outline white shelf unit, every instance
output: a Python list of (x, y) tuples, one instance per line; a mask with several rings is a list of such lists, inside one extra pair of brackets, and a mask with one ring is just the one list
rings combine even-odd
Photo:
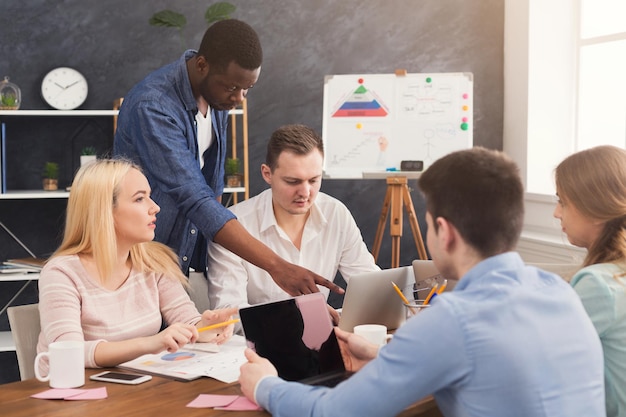
[[(39, 279), (39, 273), (20, 273), (18, 274), (0, 274), (0, 282), (30, 281), (35, 281)], [(0, 331), (0, 352), (4, 352), (15, 351), (16, 347), (14, 341), (12, 337), (11, 331)], [(4, 310), (10, 306), (11, 300), (1, 309)]]
[[(249, 198), (249, 178), (248, 155), (248, 131), (247, 102), (245, 99), (241, 108), (230, 110), (231, 122), (232, 142), (233, 148), (232, 157), (237, 157), (236, 147), (237, 141), (236, 116), (243, 116), (242, 128), (243, 150), (244, 182), (243, 187), (229, 187), (224, 189), (224, 193), (230, 193), (233, 197), (235, 202), (237, 202), (237, 193), (244, 193), (244, 199)], [(0, 120), (3, 116), (18, 117), (89, 117), (100, 116), (104, 117), (109, 116), (114, 118), (114, 125), (119, 111), (116, 109), (112, 110), (0, 110)], [(70, 195), (68, 191), (20, 190), (9, 190), (5, 193), (0, 193), (0, 199), (37, 199), (66, 198)]]

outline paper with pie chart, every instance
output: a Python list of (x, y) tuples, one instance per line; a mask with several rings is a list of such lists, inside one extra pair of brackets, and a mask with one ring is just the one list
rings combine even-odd
[(194, 345), (188, 345), (175, 352), (162, 352), (158, 354), (148, 354), (119, 365), (120, 368), (156, 375), (169, 377), (179, 380), (193, 380), (204, 376), (213, 378), (226, 383), (231, 383), (238, 380), (240, 366), (247, 361), (243, 353), (246, 347), (245, 340), (241, 335), (234, 335), (228, 342), (214, 349), (200, 346), (196, 349)]
[(417, 74), (402, 75), (390, 74), (332, 75), (325, 78), (324, 88), (323, 135), (325, 150), (324, 173), (327, 178), (362, 178), (368, 172), (382, 172), (400, 169), (400, 163), (404, 160), (422, 160), (426, 169), (434, 160), (454, 151), (471, 147), (473, 143), (473, 77), (471, 73), (445, 73)]

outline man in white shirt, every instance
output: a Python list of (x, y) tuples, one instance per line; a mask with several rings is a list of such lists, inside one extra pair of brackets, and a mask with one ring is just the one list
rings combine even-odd
[[(351, 214), (344, 204), (329, 195), (319, 192), (322, 180), (324, 150), (322, 140), (314, 130), (306, 126), (294, 124), (281, 127), (272, 134), (267, 147), (266, 163), (261, 165), (261, 174), (271, 188), (230, 208), (250, 234), (264, 243), (285, 260), (306, 268), (330, 280), (334, 279), (338, 270), (347, 282), (352, 275), (379, 269), (364, 243), (360, 232)], [(291, 296), (273, 282), (265, 271), (235, 255), (213, 241), (208, 248), (208, 293), (211, 306), (243, 306), (288, 298)], [(328, 295), (328, 289), (321, 286), (320, 291)]]

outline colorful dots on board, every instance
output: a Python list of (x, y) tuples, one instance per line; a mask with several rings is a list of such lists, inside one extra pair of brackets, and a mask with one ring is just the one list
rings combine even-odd
[(432, 82), (432, 78), (431, 77), (427, 77), (425, 81), (428, 83), (431, 83)]
[(468, 118), (467, 117), (463, 117), (462, 120), (462, 122), (466, 123), (467, 121), (468, 123)]
[(465, 105), (462, 107), (463, 112), (464, 111), (468, 111), (469, 110), (469, 106)]
[(363, 84), (364, 81), (363, 78), (359, 78), (358, 81), (359, 84)]
[(469, 98), (469, 94), (465, 93), (462, 95), (463, 100), (464, 99), (468, 99)]
[(357, 123), (356, 126), (356, 128), (360, 130), (363, 127), (361, 123)]
[(461, 130), (465, 130), (464, 131), (468, 130), (469, 126), (468, 123), (465, 122), (460, 125)]

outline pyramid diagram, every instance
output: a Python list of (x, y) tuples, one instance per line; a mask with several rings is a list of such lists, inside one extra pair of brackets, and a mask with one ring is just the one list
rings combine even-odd
[(379, 102), (374, 95), (374, 94), (362, 85), (361, 85), (351, 94), (349, 94), (347, 98), (333, 114), (332, 117), (382, 117), (387, 116), (388, 112)]

